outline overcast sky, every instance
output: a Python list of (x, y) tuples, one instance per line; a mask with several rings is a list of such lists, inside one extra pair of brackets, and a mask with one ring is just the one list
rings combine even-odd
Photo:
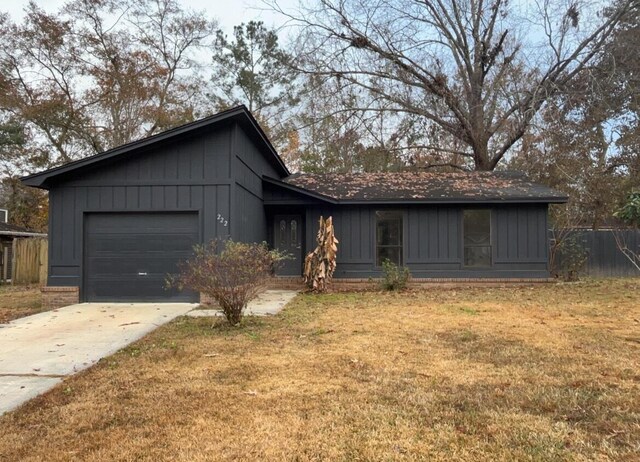
[[(218, 20), (220, 25), (225, 31), (231, 32), (234, 25), (253, 20), (261, 20), (271, 27), (277, 27), (282, 25), (284, 21), (282, 17), (270, 11), (265, 11), (264, 3), (260, 0), (177, 0), (184, 6), (197, 11), (205, 10), (210, 16)], [(0, 11), (9, 13), (15, 22), (24, 15), (23, 10), (30, 0), (1, 0), (0, 5)], [(36, 4), (48, 12), (56, 11), (60, 6), (64, 4), (66, 0), (36, 0)], [(298, 4), (297, 0), (279, 0), (279, 4), (285, 10)]]

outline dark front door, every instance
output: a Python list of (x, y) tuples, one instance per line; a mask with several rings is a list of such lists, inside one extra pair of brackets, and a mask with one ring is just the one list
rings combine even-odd
[(303, 258), (302, 249), (302, 219), (301, 215), (275, 215), (274, 220), (274, 247), (279, 250), (288, 253), (290, 258), (284, 261), (281, 267), (277, 273), (284, 276), (300, 276), (302, 273), (302, 262)]
[(179, 262), (191, 257), (193, 246), (199, 242), (198, 217), (197, 213), (95, 213), (86, 215), (85, 222), (85, 244), (84, 293), (83, 297), (85, 301), (197, 301), (199, 294), (189, 291), (179, 291), (173, 288), (166, 289), (166, 275), (176, 273)]

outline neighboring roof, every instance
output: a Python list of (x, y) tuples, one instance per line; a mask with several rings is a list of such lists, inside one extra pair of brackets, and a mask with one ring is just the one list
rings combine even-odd
[(3, 236), (30, 237), (43, 237), (47, 236), (46, 233), (38, 233), (31, 230), (14, 225), (6, 223), (0, 222), (0, 236), (5, 235)]
[(83, 159), (21, 178), (26, 185), (47, 189), (51, 179), (78, 169), (128, 153), (137, 149), (143, 148), (153, 144), (225, 121), (235, 120), (248, 130), (249, 135), (268, 153), (268, 159), (283, 177), (291, 174), (255, 118), (245, 106), (241, 105), (205, 118), (179, 126), (149, 137), (141, 139)]
[(509, 173), (492, 172), (446, 173), (424, 172), (403, 172), (401, 173), (361, 173), (339, 174), (300, 174), (292, 175), (279, 182), (284, 187), (296, 188), (300, 192), (308, 191), (318, 198), (325, 198), (330, 202), (346, 203), (369, 202), (493, 202), (529, 202), (562, 203), (568, 200), (566, 195), (554, 189), (527, 180), (522, 176)]

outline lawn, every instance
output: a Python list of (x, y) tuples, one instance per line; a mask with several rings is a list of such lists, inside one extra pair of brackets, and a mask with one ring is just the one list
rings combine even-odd
[(277, 317), (249, 319), (239, 328), (230, 328), (211, 320), (181, 318), (17, 410), (0, 419), (0, 460), (168, 460), (191, 461), (220, 460), (487, 460), (638, 460), (640, 449), (640, 280), (615, 280), (516, 288), (432, 289), (395, 294), (369, 292), (299, 296)]
[(44, 311), (41, 305), (41, 295), (38, 287), (20, 286), (0, 285), (0, 324), (8, 322), (15, 319)]

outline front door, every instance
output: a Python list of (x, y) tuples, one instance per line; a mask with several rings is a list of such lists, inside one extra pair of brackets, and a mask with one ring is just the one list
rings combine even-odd
[(274, 247), (279, 250), (288, 254), (290, 258), (284, 260), (280, 268), (277, 273), (283, 276), (300, 276), (302, 273), (302, 231), (302, 215), (275, 215), (274, 220)]

